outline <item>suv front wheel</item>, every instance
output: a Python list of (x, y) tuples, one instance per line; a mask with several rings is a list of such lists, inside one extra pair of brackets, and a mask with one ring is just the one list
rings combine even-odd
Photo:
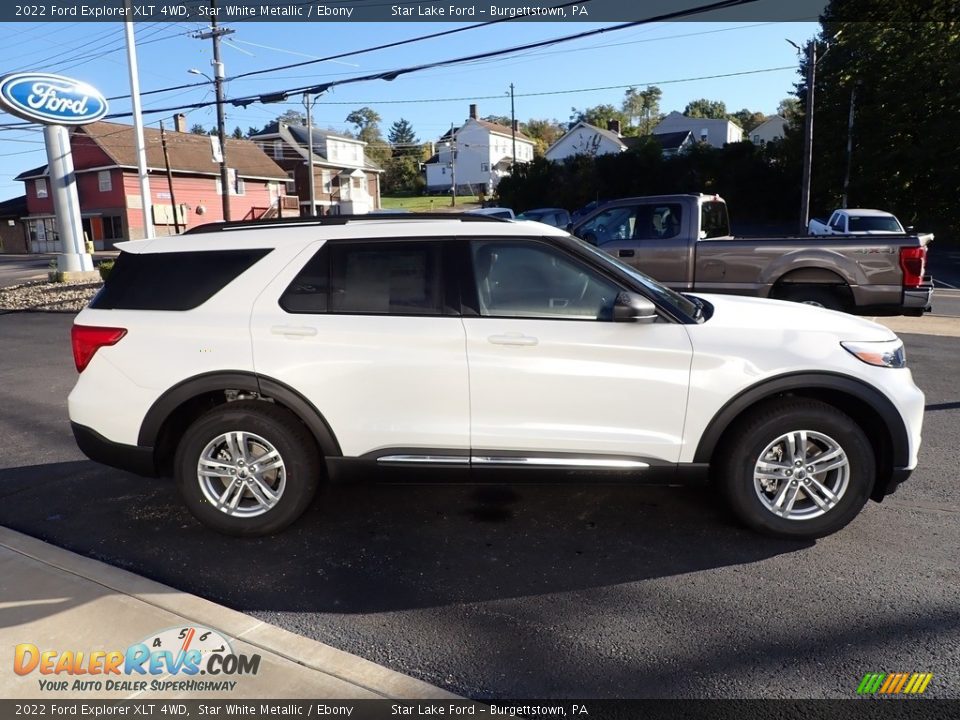
[(189, 427), (179, 445), (175, 460), (175, 475), (180, 492), (191, 513), (207, 526), (225, 534), (245, 536), (258, 536), (276, 533), (293, 523), (308, 507), (316, 492), (322, 464), (315, 442), (306, 428), (289, 412), (266, 401), (235, 401), (215, 408), (200, 417)]
[(814, 539), (838, 531), (854, 518), (869, 498), (875, 479), (875, 460), (871, 445), (861, 428), (847, 415), (833, 406), (815, 400), (785, 399), (767, 403), (732, 429), (725, 439), (727, 446), (720, 466), (722, 487), (732, 509), (745, 524), (766, 534), (792, 539)]

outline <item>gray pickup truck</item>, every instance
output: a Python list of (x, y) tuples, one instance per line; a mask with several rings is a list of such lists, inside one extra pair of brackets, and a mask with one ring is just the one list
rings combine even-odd
[(804, 302), (861, 314), (893, 314), (920, 315), (929, 310), (933, 287), (932, 279), (925, 274), (928, 243), (934, 239), (932, 234), (909, 234), (874, 236), (733, 237), (730, 233), (726, 203), (717, 195), (690, 194), (630, 198), (612, 201), (579, 220), (569, 228), (572, 233), (676, 290), (749, 295)]

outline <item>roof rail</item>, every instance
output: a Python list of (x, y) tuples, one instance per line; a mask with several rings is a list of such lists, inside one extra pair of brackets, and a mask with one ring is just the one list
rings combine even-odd
[(421, 220), (458, 220), (462, 222), (510, 222), (509, 220), (492, 216), (466, 213), (376, 213), (350, 215), (350, 214), (316, 217), (275, 218), (267, 220), (250, 220), (206, 223), (186, 230), (183, 234), (195, 234), (242, 229), (291, 226), (338, 226), (353, 222), (396, 220), (416, 221)]

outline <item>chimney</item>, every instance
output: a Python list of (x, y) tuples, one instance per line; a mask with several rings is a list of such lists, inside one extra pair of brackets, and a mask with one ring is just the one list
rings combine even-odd
[(470, 104), (469, 109), (469, 118), (475, 120), (478, 118), (477, 109), (477, 104)]
[(612, 132), (620, 136), (621, 132), (621, 124), (619, 120), (614, 119), (610, 119), (607, 123), (607, 127), (608, 131)]
[(178, 113), (173, 116), (173, 126), (175, 131), (181, 133), (187, 133), (186, 120), (186, 116), (182, 113)]

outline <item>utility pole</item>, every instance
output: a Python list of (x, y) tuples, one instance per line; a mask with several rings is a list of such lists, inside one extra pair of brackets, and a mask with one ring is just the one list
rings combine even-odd
[(313, 159), (314, 157), (312, 123), (312, 110), (313, 100), (308, 93), (304, 93), (303, 100), (306, 110), (306, 125), (308, 145), (308, 175), (309, 203), (310, 201), (308, 216), (313, 218), (316, 213), (316, 198), (314, 168)]
[(173, 216), (173, 221), (176, 235), (180, 233), (180, 227), (177, 215), (177, 207), (175, 197), (173, 178), (169, 160), (164, 124), (161, 119), (160, 124), (161, 143), (164, 159)]
[(514, 99), (514, 85), (512, 82), (510, 85), (511, 113), (511, 127), (512, 149), (512, 158), (513, 164), (511, 170), (511, 174), (517, 163), (516, 142), (516, 130), (517, 124), (515, 116)]
[(855, 81), (851, 90), (850, 105), (848, 121), (848, 130), (845, 174), (843, 184), (843, 189), (841, 207), (845, 209), (848, 207), (848, 194), (851, 171), (852, 159), (853, 131), (855, 112), (856, 93), (858, 81)]
[(152, 211), (152, 203), (146, 154), (141, 105), (135, 40), (133, 22), (130, 18), (132, 13), (130, 0), (125, 0), (125, 8), (127, 12), (128, 18), (125, 22), (125, 32), (131, 93), (131, 100), (134, 122), (134, 136), (135, 140), (139, 182), (141, 193), (141, 210), (143, 218), (143, 226), (144, 238), (154, 238), (154, 228), (151, 215)]
[(811, 176), (813, 148), (813, 133), (815, 82), (815, 75), (817, 59), (816, 54), (816, 39), (809, 41), (808, 48), (808, 66), (807, 93), (803, 163), (803, 173), (801, 193), (801, 201), (800, 234), (806, 234), (809, 220), (810, 210)]
[(455, 132), (453, 123), (451, 123), (450, 136), (451, 177), (451, 207), (456, 207), (456, 201), (457, 187), (456, 182), (456, 167), (457, 151)]
[(231, 29), (217, 27), (217, 0), (210, 0), (211, 10), (210, 30), (193, 36), (199, 39), (213, 39), (213, 56), (214, 82), (216, 93), (217, 125), (218, 137), (220, 148), (220, 174), (222, 194), (222, 214), (225, 221), (231, 221), (230, 204), (230, 187), (226, 148), (224, 101), (224, 69), (220, 53), (220, 40), (221, 36), (233, 33)]

